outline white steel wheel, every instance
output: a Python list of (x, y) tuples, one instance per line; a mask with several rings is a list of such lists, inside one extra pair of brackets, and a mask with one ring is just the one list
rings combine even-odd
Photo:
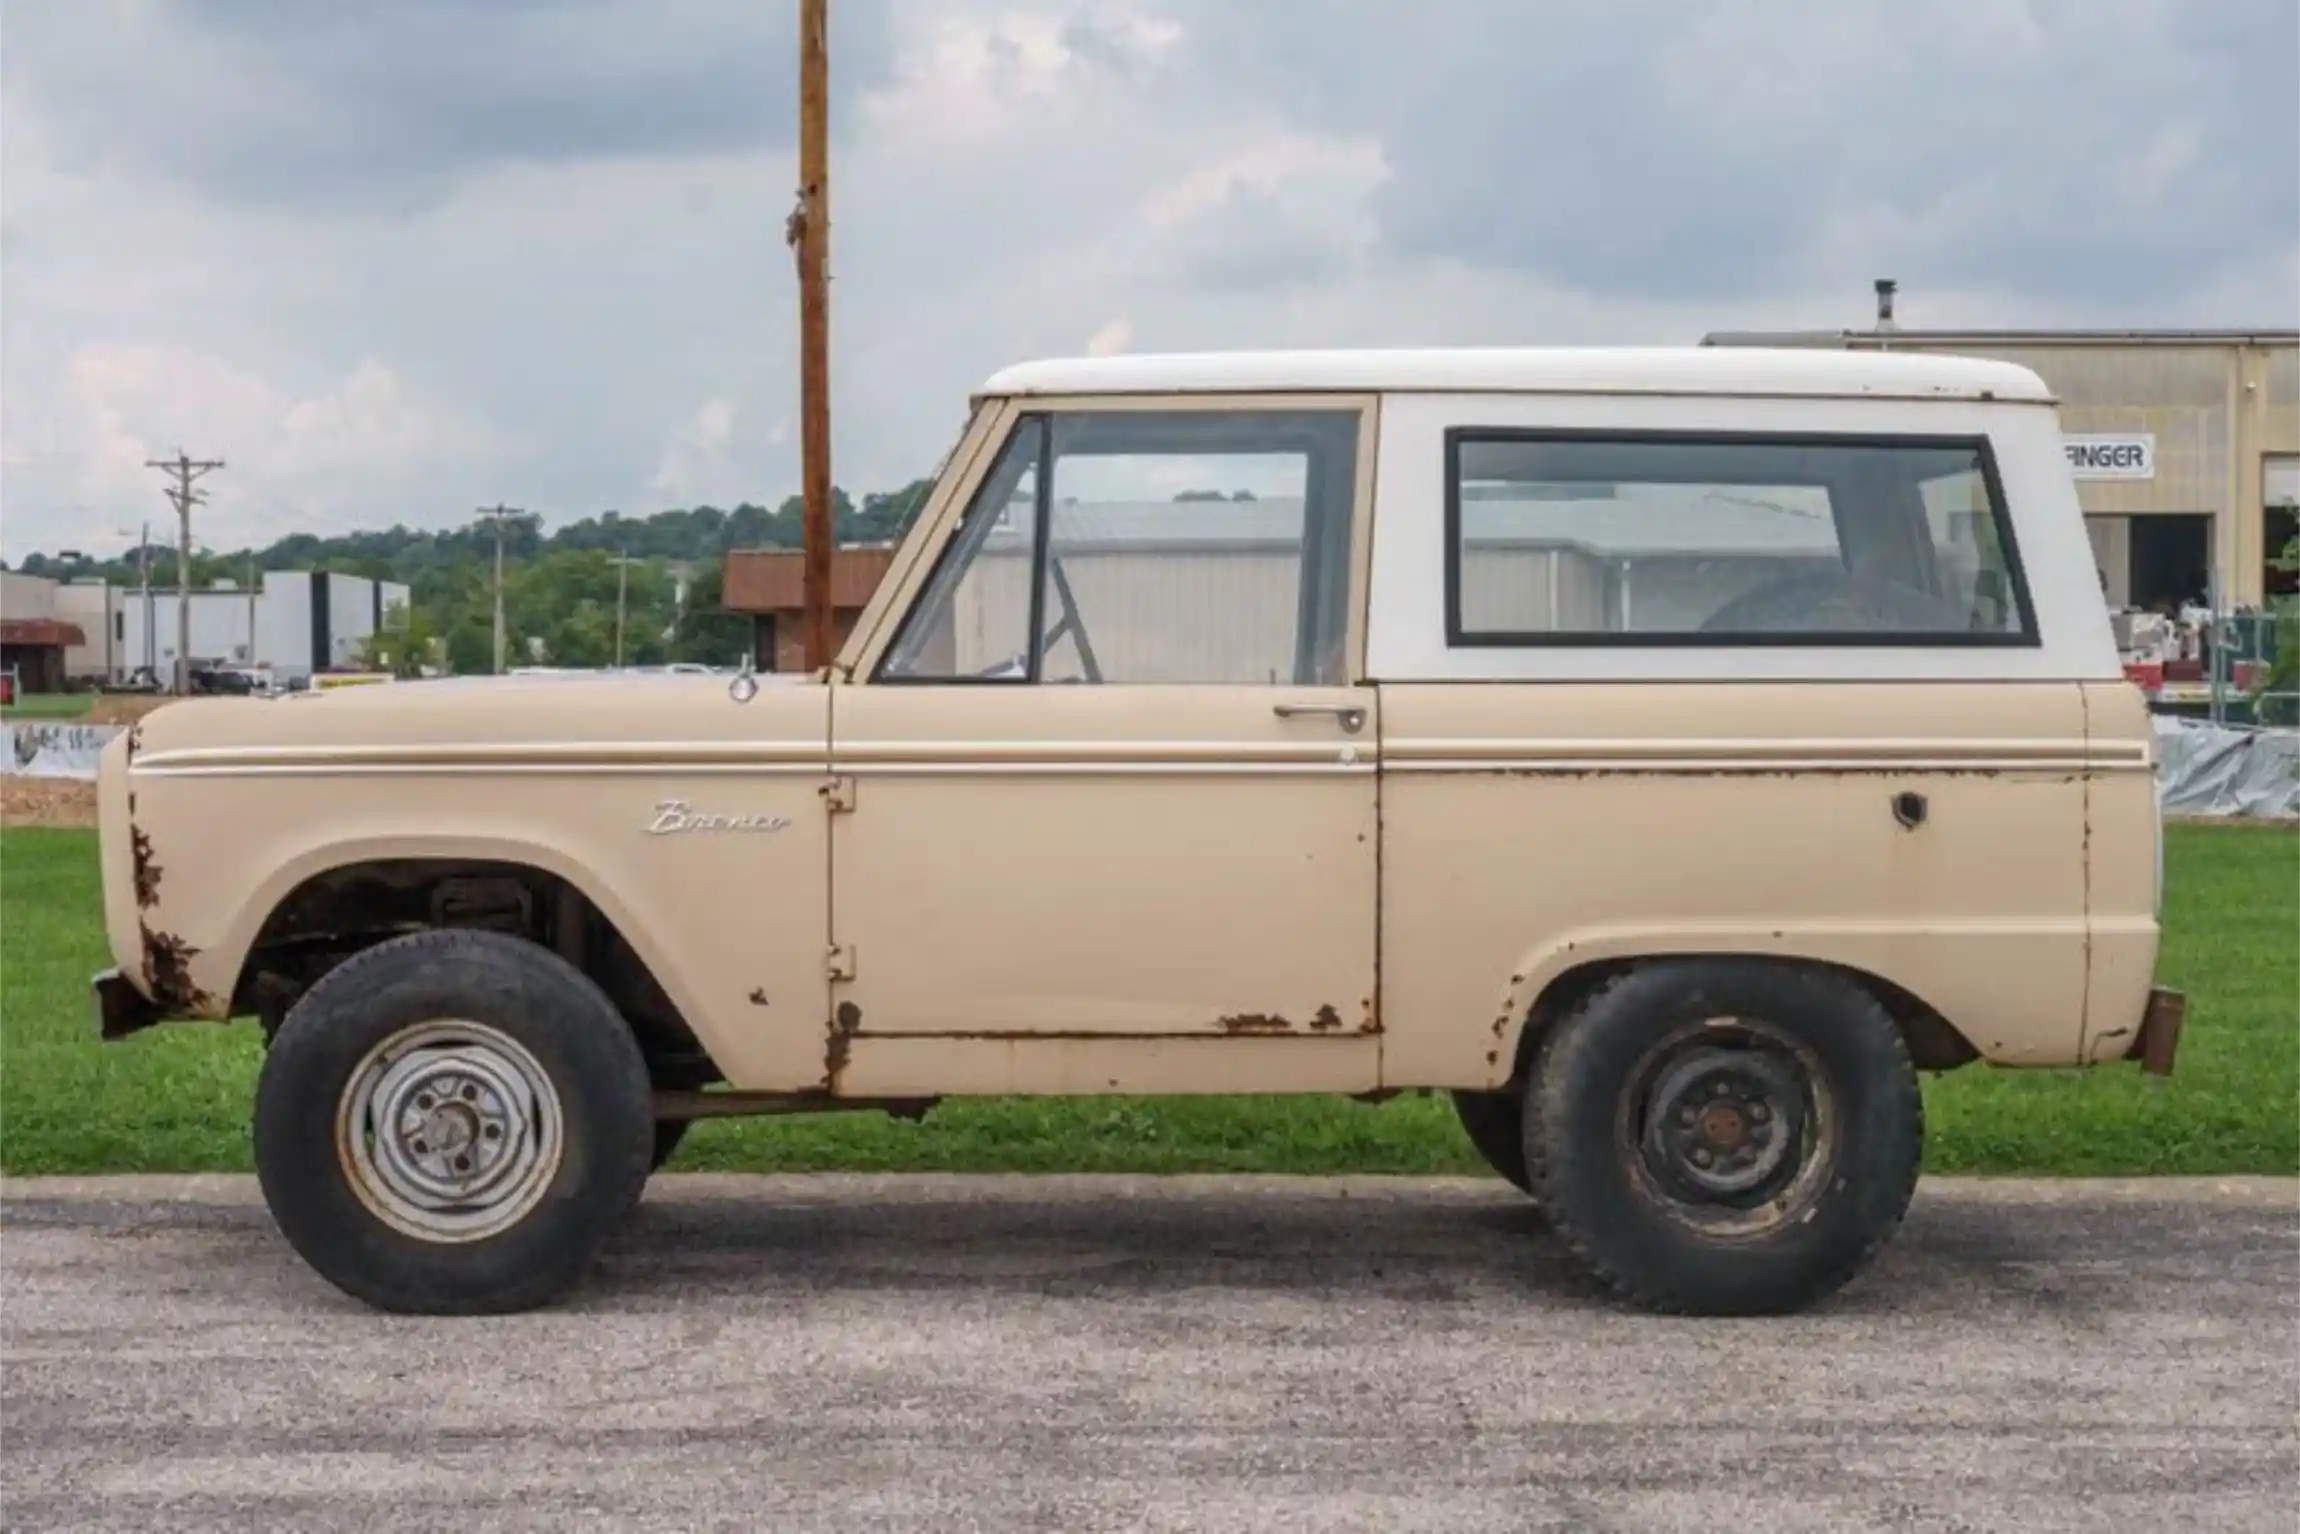
[(559, 1169), (565, 1141), (564, 1110), (547, 1071), (527, 1048), (498, 1028), (472, 1021), (443, 1019), (401, 1028), (371, 1049), (351, 1074), (338, 1103), (335, 1144), (351, 1190), (380, 1220), (409, 1236), (436, 1244), (480, 1241), (515, 1226), (539, 1204)]

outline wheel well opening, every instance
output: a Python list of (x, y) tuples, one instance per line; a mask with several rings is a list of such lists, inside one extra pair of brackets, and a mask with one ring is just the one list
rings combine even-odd
[(1760, 955), (1688, 953), (1590, 962), (1559, 974), (1536, 999), (1519, 1034), (1511, 1081), (1520, 1084), (1528, 1077), (1540, 1040), (1547, 1028), (1616, 976), (1644, 963), (1725, 958), (1750, 959), (1833, 974), (1868, 990), (1898, 1026), (1917, 1070), (1946, 1071), (1978, 1060), (1979, 1052), (1962, 1033), (1936, 1010), (1905, 989), (1867, 971), (1817, 960)]
[(549, 947), (599, 985), (631, 1026), (659, 1089), (692, 1090), (721, 1080), (687, 1023), (647, 965), (615, 926), (580, 889), (556, 875), (524, 864), (494, 860), (396, 859), (350, 864), (311, 876), (290, 892), (268, 916), (242, 966), (233, 997), (233, 1015), (258, 1017), (268, 1039), (303, 992), (337, 964), (368, 947), (414, 931), (465, 927), (499, 932)]

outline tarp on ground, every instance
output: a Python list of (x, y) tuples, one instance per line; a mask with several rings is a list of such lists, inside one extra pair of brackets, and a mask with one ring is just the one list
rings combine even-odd
[(54, 778), (95, 779), (102, 749), (124, 726), (20, 722), (0, 724), (0, 772), (16, 776)]
[(2197, 816), (2300, 820), (2300, 731), (2220, 724), (2156, 714), (2154, 724), (2159, 754), (2158, 795), (2166, 814)]

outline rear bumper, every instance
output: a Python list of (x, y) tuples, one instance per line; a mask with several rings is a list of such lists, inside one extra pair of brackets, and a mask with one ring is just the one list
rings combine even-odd
[(100, 1037), (106, 1041), (116, 1041), (162, 1021), (158, 1006), (147, 997), (118, 969), (108, 969), (97, 974), (92, 981), (93, 1002)]
[(2171, 1075), (2185, 1014), (2185, 995), (2181, 991), (2155, 986), (2150, 992), (2140, 1025), (2124, 1058), (2139, 1062), (2146, 1073), (2159, 1076)]

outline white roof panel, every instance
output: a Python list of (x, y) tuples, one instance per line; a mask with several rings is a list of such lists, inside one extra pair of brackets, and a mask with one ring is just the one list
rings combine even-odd
[(993, 374), (981, 391), (990, 395), (1187, 393), (1192, 392), (1376, 392), (1708, 394), (2051, 402), (2053, 397), (2035, 371), (2008, 362), (1935, 354), (1778, 348), (1659, 347), (1653, 348), (1508, 348), (1264, 351), (1067, 358), (1020, 363)]

